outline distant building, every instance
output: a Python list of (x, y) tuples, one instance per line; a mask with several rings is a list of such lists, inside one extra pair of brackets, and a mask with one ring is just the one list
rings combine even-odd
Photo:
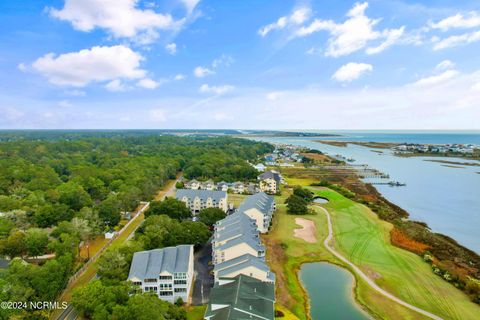
[(176, 190), (176, 198), (181, 201), (183, 201), (186, 205), (191, 211), (193, 216), (196, 216), (202, 209), (209, 208), (220, 208), (226, 213), (228, 209), (227, 198), (227, 194), (225, 191), (209, 190), (199, 190), (181, 189)]
[(211, 180), (209, 180), (201, 184), (201, 189), (206, 190), (215, 190), (215, 183)]
[(233, 278), (223, 278), (211, 289), (210, 300), (203, 319), (210, 320), (235, 320), (242, 319), (265, 320), (275, 320), (275, 311), (274, 307), (275, 299), (275, 291), (274, 284), (261, 281), (252, 277), (243, 275), (239, 275)]
[(267, 171), (258, 176), (259, 183), (260, 189), (261, 191), (269, 193), (274, 194), (280, 191), (281, 178), (279, 173), (278, 173), (274, 171)]
[(245, 187), (244, 183), (240, 182), (235, 182), (233, 185), (233, 189), (234, 193), (240, 194), (244, 193), (245, 189)]
[(229, 184), (227, 182), (223, 181), (222, 181), (217, 184), (217, 190), (227, 192), (229, 188)]
[(266, 166), (264, 164), (260, 163), (255, 165), (254, 164), (254, 168), (259, 171), (262, 172), (264, 172), (266, 170)]
[(273, 197), (268, 195), (263, 192), (261, 192), (248, 197), (247, 197), (242, 204), (238, 207), (238, 212), (242, 213), (248, 216), (255, 221), (259, 232), (264, 233), (268, 232), (269, 227), (272, 219), (273, 213), (275, 210), (275, 203)]
[(194, 179), (189, 181), (184, 184), (186, 189), (189, 189), (196, 190), (200, 189), (201, 185), (202, 184), (198, 181)]
[(187, 303), (190, 294), (192, 282), (194, 275), (194, 264), (193, 245), (179, 245), (181, 246), (137, 252), (134, 254), (128, 278), (131, 282), (144, 292), (155, 292), (160, 299), (173, 303), (180, 298)]

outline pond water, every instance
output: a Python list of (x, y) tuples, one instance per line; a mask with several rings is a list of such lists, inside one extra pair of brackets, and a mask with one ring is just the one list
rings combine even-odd
[(300, 279), (310, 298), (310, 312), (313, 320), (322, 319), (343, 319), (356, 320), (371, 319), (356, 303), (353, 296), (354, 277), (346, 270), (333, 264), (317, 262), (319, 263), (311, 263), (303, 264), (300, 271)]
[(325, 198), (319, 197), (315, 197), (313, 200), (313, 202), (321, 204), (325, 204), (329, 202), (329, 200)]

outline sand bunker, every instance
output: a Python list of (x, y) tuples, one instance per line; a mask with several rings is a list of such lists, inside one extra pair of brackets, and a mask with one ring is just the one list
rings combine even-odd
[(294, 232), (294, 236), (298, 238), (302, 239), (309, 243), (316, 243), (317, 241), (315, 234), (316, 234), (316, 227), (313, 221), (301, 218), (296, 218), (294, 222), (302, 227), (301, 229), (295, 229)]

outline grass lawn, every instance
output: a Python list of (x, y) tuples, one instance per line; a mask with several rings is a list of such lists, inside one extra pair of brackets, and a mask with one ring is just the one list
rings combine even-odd
[(207, 307), (206, 305), (201, 305), (203, 306), (190, 306), (186, 308), (187, 312), (187, 320), (202, 320), (205, 313), (205, 311)]
[[(329, 189), (311, 188), (317, 195), (327, 198), (331, 201), (323, 206), (332, 214), (336, 248), (372, 278), (375, 278), (378, 285), (405, 301), (447, 319), (476, 319), (480, 314), (480, 307), (469, 300), (466, 295), (433, 273), (429, 265), (422, 260), (419, 256), (390, 244), (390, 232), (392, 225), (379, 219), (371, 210), (364, 206), (352, 201)], [(379, 302), (360, 288), (359, 297), (363, 303), (369, 306), (375, 305)]]
[[(347, 199), (332, 190), (320, 188), (311, 188), (318, 194), (331, 200), (325, 207), (331, 212), (334, 227), (336, 248), (354, 262), (372, 277), (379, 277), (376, 282), (382, 287), (408, 302), (435, 313), (446, 319), (474, 319), (480, 308), (468, 300), (464, 294), (432, 273), (428, 265), (418, 256), (390, 245), (389, 236), (390, 225), (380, 220), (368, 208)], [(308, 300), (297, 276), (300, 265), (306, 262), (327, 261), (343, 265), (324, 248), (323, 242), (328, 232), (325, 215), (320, 211), (315, 215), (301, 216), (315, 222), (317, 229), (317, 243), (308, 243), (293, 236), (293, 230), (299, 228), (295, 221), (296, 216), (287, 215), (284, 200), (289, 195), (285, 191), (283, 196), (276, 197), (277, 210), (272, 229), (269, 234), (263, 237), (267, 248), (267, 260), (277, 278), (276, 289), (277, 303), (289, 309), (300, 319), (307, 319)], [(425, 319), (424, 317), (390, 300), (371, 289), (363, 280), (358, 281), (354, 293), (357, 301), (376, 318), (391, 319)]]
[(236, 209), (242, 202), (243, 202), (248, 195), (239, 194), (229, 193), (228, 196), (228, 203), (233, 203)]

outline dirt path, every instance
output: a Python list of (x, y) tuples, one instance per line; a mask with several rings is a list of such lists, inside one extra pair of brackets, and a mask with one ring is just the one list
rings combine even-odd
[(444, 320), (438, 316), (427, 311), (412, 305), (398, 298), (381, 288), (370, 278), (361, 270), (354, 264), (339, 253), (330, 245), (330, 241), (332, 240), (333, 236), (333, 231), (330, 213), (323, 207), (317, 206), (326, 214), (328, 222), (328, 235), (324, 241), (324, 245), (328, 251), (329, 251), (340, 260), (352, 268), (357, 275), (367, 282), (367, 284), (371, 287), (376, 291), (389, 299), (407, 308), (417, 312), (428, 317), (432, 319), (439, 320)]
[(316, 234), (316, 227), (314, 222), (313, 221), (301, 218), (296, 218), (295, 221), (296, 224), (301, 226), (303, 228), (299, 229), (294, 229), (294, 236), (298, 238), (302, 239), (309, 243), (316, 243), (317, 241), (315, 234)]

